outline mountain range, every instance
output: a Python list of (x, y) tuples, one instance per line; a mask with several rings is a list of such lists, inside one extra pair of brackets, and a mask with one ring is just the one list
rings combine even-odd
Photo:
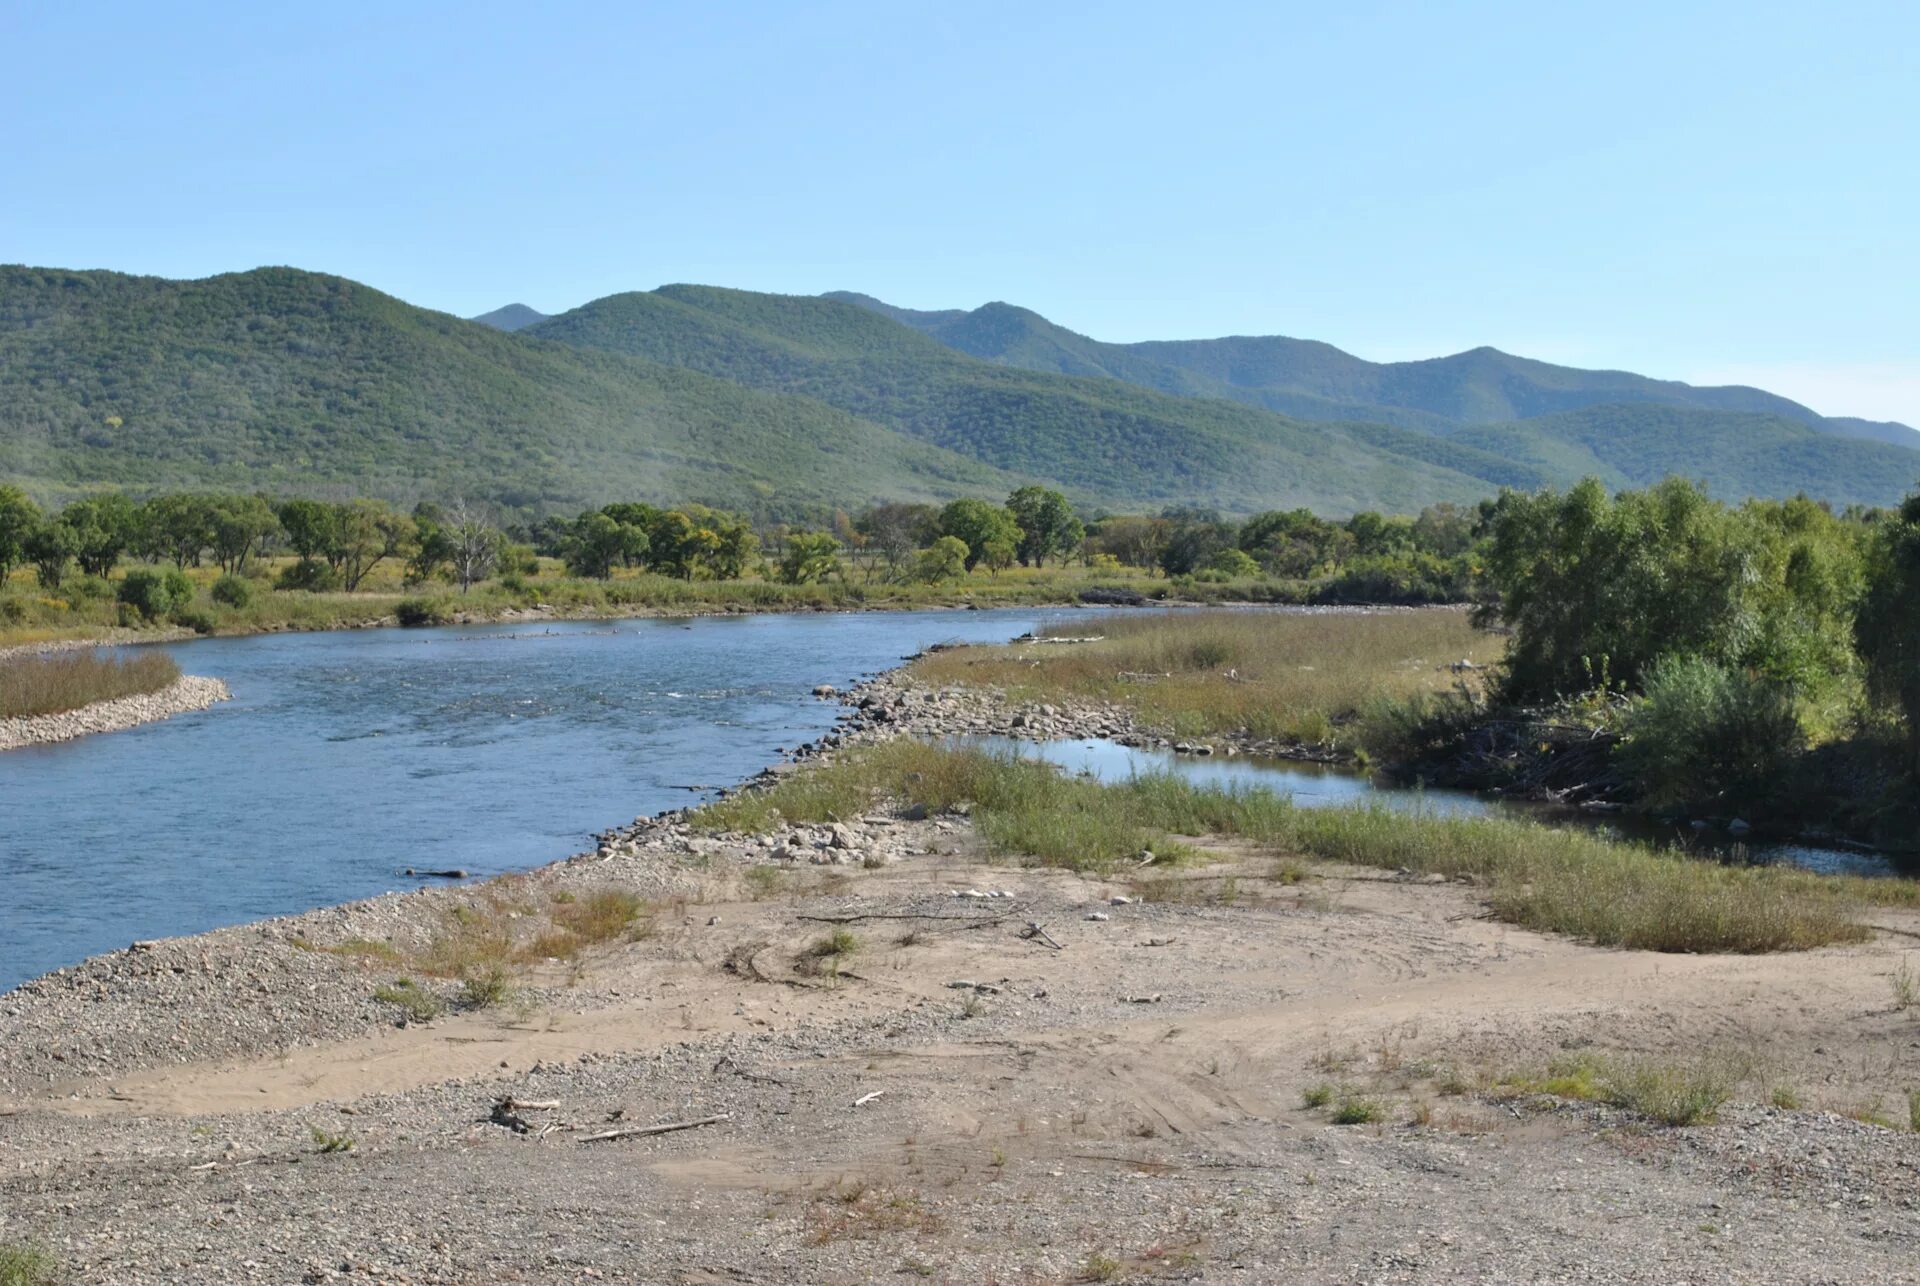
[(273, 267), (193, 281), (0, 266), (0, 476), (53, 501), (95, 488), (251, 487), (419, 498), (468, 495), (528, 514), (623, 498), (708, 501), (780, 518), (879, 500), (1001, 494), (1026, 480), (1056, 483), (1089, 506), (1135, 510), (1198, 504), (1236, 512), (1303, 505), (1331, 514), (1475, 499), (1502, 486), (1533, 487), (1593, 474), (1620, 486), (1685, 472), (1729, 498), (1807, 491), (1839, 503), (1895, 503), (1920, 472), (1920, 435), (1905, 427), (1829, 418), (1757, 389), (1704, 389), (1617, 372), (1577, 371), (1483, 349), (1427, 362), (1373, 364), (1321, 343), (1275, 337), (1106, 345), (1005, 303), (946, 313), (898, 309), (862, 295), (786, 296), (686, 285), (611, 295), (552, 317), (515, 304), (470, 321), (419, 308), (342, 277)]

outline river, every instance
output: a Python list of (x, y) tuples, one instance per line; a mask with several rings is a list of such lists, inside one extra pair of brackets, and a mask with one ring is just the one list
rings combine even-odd
[[(38, 974), (142, 938), (179, 935), (413, 887), (403, 869), (460, 868), (481, 876), (537, 866), (582, 850), (596, 831), (707, 797), (712, 788), (740, 781), (832, 726), (840, 706), (809, 695), (818, 683), (845, 687), (935, 642), (1000, 641), (1082, 610), (806, 614), (291, 634), (167, 644), (185, 672), (225, 679), (235, 698), (208, 711), (111, 734), (0, 755), (0, 992)], [(1480, 813), (1493, 806), (1471, 794), (1397, 791), (1352, 774), (1293, 764), (1191, 759), (1097, 743), (1058, 743), (1038, 751), (1069, 768), (1110, 776), (1159, 767), (1290, 792), (1303, 804), (1385, 800), (1396, 805)], [(1828, 869), (1869, 869), (1878, 860), (1823, 849), (1780, 850), (1769, 855)]]

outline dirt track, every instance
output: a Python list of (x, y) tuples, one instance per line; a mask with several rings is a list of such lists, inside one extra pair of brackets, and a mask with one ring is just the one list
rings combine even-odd
[[(548, 869), (515, 896), (618, 885), (659, 899), (650, 935), (543, 968), (519, 1011), (481, 1010), (396, 1029), (387, 1005), (335, 1013), (330, 1036), (233, 1062), (132, 1054), (64, 1082), (20, 1038), (78, 998), (125, 1023), (174, 967), (0, 1000), (0, 1068), (18, 1089), (0, 1116), (0, 1235), (47, 1241), (82, 1281), (684, 1281), (688, 1282), (1197, 1280), (1210, 1281), (1907, 1281), (1920, 1271), (1920, 1137), (1833, 1115), (1874, 1101), (1904, 1124), (1906, 1087), (1920, 1085), (1920, 1018), (1894, 1010), (1888, 981), (1920, 925), (1895, 916), (1875, 943), (1790, 957), (1675, 957), (1597, 950), (1488, 921), (1473, 889), (1328, 869), (1301, 884), (1276, 883), (1270, 854), (1215, 848), (1213, 865), (1122, 881), (984, 865), (961, 819), (876, 826), (862, 836), (891, 861), (877, 868), (799, 865), (771, 897), (748, 901), (742, 875), (766, 850), (661, 832), (627, 852)], [(1752, 1072), (1718, 1125), (1669, 1131), (1593, 1105), (1448, 1093), (1454, 1073), (1521, 1070), (1578, 1048), (1682, 1058), (1709, 1049), (1745, 1056)], [(230, 951), (295, 955), (313, 1004), (368, 995), (395, 967), (289, 945), (328, 945), (471, 896), (448, 890), (155, 948), (200, 961)], [(1301, 1096), (1321, 1081), (1343, 1083), (1387, 1108), (1383, 1121), (1340, 1127)], [(835, 977), (808, 966), (807, 948), (835, 925), (801, 916), (860, 917), (845, 924), (860, 940)], [(580, 1143), (585, 1132), (725, 1114), (730, 1120), (660, 1137)], [(170, 1014), (187, 1042), (223, 1021), (218, 989)], [(527, 1134), (487, 1120), (505, 1096), (559, 1104), (520, 1111)], [(1795, 1086), (1809, 1111), (1757, 1107), (1777, 1084)], [(1061, 949), (1021, 934), (1040, 921)]]

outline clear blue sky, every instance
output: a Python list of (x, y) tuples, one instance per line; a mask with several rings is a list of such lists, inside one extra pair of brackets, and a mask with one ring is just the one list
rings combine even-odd
[(1277, 332), (1324, 339), (1374, 359), (1427, 356), (1487, 343), (1538, 357), (1679, 378), (1757, 381), (1834, 414), (1920, 418), (1920, 4), (1541, 4), (611, 3), (37, 4), (0, 0), (0, 260), (194, 277), (277, 262), (345, 274), (421, 304), (469, 315), (515, 299), (553, 312), (614, 291), (686, 280), (800, 294), (847, 287), (920, 308), (1012, 300), (1105, 340)]

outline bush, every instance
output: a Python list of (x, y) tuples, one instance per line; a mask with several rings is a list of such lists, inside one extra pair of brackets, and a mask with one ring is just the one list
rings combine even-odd
[(312, 592), (330, 592), (340, 590), (343, 579), (335, 569), (316, 559), (303, 558), (283, 570), (276, 579), (275, 587), (282, 590), (294, 590)]
[(417, 598), (409, 598), (396, 605), (395, 613), (400, 625), (407, 627), (423, 627), (447, 624), (452, 616), (450, 605), (444, 600)]
[(170, 619), (174, 625), (193, 630), (196, 634), (205, 635), (211, 634), (217, 627), (217, 622), (210, 613), (198, 610), (177, 610), (172, 613)]
[(1205, 571), (1217, 574), (1226, 579), (1246, 579), (1260, 575), (1260, 567), (1251, 556), (1239, 549), (1230, 547), (1221, 550), (1208, 559), (1204, 566)]
[(253, 587), (244, 579), (234, 574), (224, 574), (216, 580), (211, 589), (211, 596), (214, 602), (239, 610), (248, 607), (252, 601)]
[(72, 601), (101, 600), (112, 599), (116, 593), (112, 583), (103, 577), (89, 574), (68, 578), (63, 585), (63, 591)]
[(189, 605), (194, 600), (193, 582), (179, 569), (158, 570), (136, 569), (124, 576), (117, 590), (118, 601), (131, 607), (147, 620), (157, 620)]
[(1680, 805), (1727, 795), (1750, 797), (1764, 793), (1804, 744), (1790, 692), (1739, 669), (1692, 657), (1674, 657), (1661, 660), (1649, 671), (1645, 694), (1629, 709), (1619, 758), (1643, 799), (1654, 805)]

